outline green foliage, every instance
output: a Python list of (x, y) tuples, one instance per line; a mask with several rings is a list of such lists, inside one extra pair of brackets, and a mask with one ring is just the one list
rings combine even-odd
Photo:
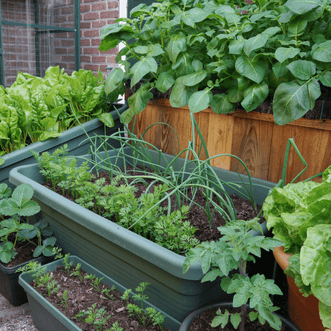
[(70, 255), (70, 253), (69, 253), (65, 255), (63, 261), (65, 270), (69, 273), (70, 271), (70, 269), (73, 263), (71, 261), (69, 264), (68, 259)]
[[(36, 214), (40, 211), (40, 207), (36, 202), (31, 200), (33, 195), (33, 189), (31, 185), (27, 184), (22, 184), (15, 188), (10, 198), (11, 191), (6, 184), (1, 184), (0, 190), (2, 191), (0, 203), (0, 214), (3, 220), (0, 223), (0, 236), (2, 244), (0, 247), (0, 261), (4, 263), (9, 263), (17, 254), (15, 248), (18, 241), (33, 243), (36, 247), (33, 254), (34, 257), (38, 257), (42, 254), (45, 256), (51, 256), (54, 254), (53, 249), (56, 242), (56, 237), (48, 237), (52, 235), (52, 231), (48, 226), (47, 222), (40, 221), (33, 225), (28, 223), (28, 217)], [(23, 216), (27, 217), (27, 222), (22, 224), (21, 219), (22, 215)], [(9, 236), (15, 234), (15, 238), (14, 242), (9, 241)], [(38, 238), (38, 244), (36, 244), (31, 240), (36, 237)], [(5, 219), (4, 216), (11, 216)], [(45, 238), (42, 242), (42, 235)]]
[(295, 254), (289, 258), (289, 265), (285, 272), (294, 279), (301, 292), (306, 296), (313, 294), (319, 301), (320, 314), (324, 327), (331, 328), (331, 323), (329, 317), (328, 318), (331, 307), (329, 282), (331, 278), (331, 260), (330, 256), (331, 242), (331, 224), (330, 220), (331, 200), (331, 167), (328, 167), (323, 174), (323, 179), (321, 183), (317, 183), (312, 181), (289, 184), (282, 188), (274, 189), (263, 205), (264, 214), (267, 221), (268, 229), (273, 228), (274, 237), (283, 241), (285, 253), (286, 252)]
[(164, 321), (164, 316), (159, 312), (157, 312), (153, 307), (149, 307), (144, 310), (143, 303), (144, 299), (145, 300), (149, 298), (144, 294), (146, 287), (151, 284), (144, 282), (140, 283), (136, 290), (137, 293), (132, 296), (134, 300), (140, 302), (140, 307), (136, 304), (127, 303), (127, 309), (130, 316), (137, 316), (141, 324), (146, 327), (152, 323), (155, 327), (155, 325), (159, 325), (159, 326), (162, 331), (162, 325)]
[(95, 303), (90, 307), (89, 307), (87, 311), (81, 311), (74, 317), (77, 319), (87, 323), (88, 324), (92, 324), (95, 328), (97, 330), (101, 330), (103, 326), (107, 325), (107, 320), (111, 317), (110, 315), (106, 316), (105, 317), (106, 312), (105, 308), (103, 308), (97, 309), (97, 304)]
[[(130, 107), (123, 115), (125, 122), (130, 122), (133, 116), (142, 112), (153, 95), (150, 91), (155, 88), (163, 93), (170, 91), (170, 102), (174, 108), (188, 105), (192, 113), (199, 112), (210, 105), (216, 113), (228, 113), (234, 110), (238, 101), (248, 113), (256, 108), (269, 96), (273, 96), (273, 110), (275, 122), (281, 126), (303, 116), (306, 112), (314, 107), (315, 101), (321, 94), (321, 84), (330, 87), (331, 60), (331, 52), (330, 5), (327, 1), (317, 0), (305, 2), (295, 0), (281, 1), (256, 1), (250, 6), (241, 1), (216, 2), (211, 0), (181, 1), (167, 0), (150, 5), (140, 4), (131, 11), (129, 18), (119, 18), (112, 24), (104, 26), (100, 33), (101, 42), (99, 51), (108, 51), (122, 42), (125, 46), (117, 55), (117, 62), (125, 67), (125, 75), (122, 69), (116, 68), (110, 73), (106, 92), (109, 96), (124, 88), (124, 83), (130, 78), (132, 87), (139, 87), (128, 100)], [(221, 90), (220, 94), (211, 94), (212, 89)]]
[(80, 280), (81, 282), (82, 280), (81, 270), (80, 267), (81, 269), (81, 265), (82, 264), (78, 263), (75, 268), (75, 271), (70, 274), (70, 276), (77, 276)]
[(60, 136), (62, 132), (72, 127), (98, 117), (107, 125), (114, 125), (110, 114), (104, 115), (109, 109), (109, 103), (116, 101), (121, 90), (113, 91), (108, 103), (104, 92), (105, 88), (100, 73), (98, 78), (90, 71), (82, 69), (73, 72), (70, 76), (58, 67), (50, 67), (46, 70), (44, 78), (36, 77), (25, 73), (19, 72), (16, 80), (12, 86), (1, 90), (0, 97), (1, 110), (0, 115), (0, 150), (1, 155), (17, 150), (37, 141), (42, 141)]
[(90, 275), (86, 275), (84, 278), (92, 281), (91, 284), (93, 287), (95, 291), (100, 291), (100, 285), (101, 281), (103, 278), (104, 277), (98, 278), (94, 275), (88, 274)]
[[(275, 330), (280, 330), (281, 326), (281, 322), (278, 316), (272, 313), (278, 309), (273, 304), (269, 296), (275, 294), (283, 294), (276, 284), (271, 280), (265, 279), (264, 275), (257, 274), (251, 277), (246, 274), (246, 262), (255, 260), (254, 256), (261, 257), (261, 249), (269, 250), (281, 245), (281, 241), (262, 236), (254, 236), (248, 232), (252, 229), (262, 231), (261, 227), (257, 219), (247, 221), (238, 220), (231, 221), (225, 226), (217, 228), (223, 236), (217, 242), (203, 242), (189, 251), (186, 255), (183, 267), (184, 274), (194, 262), (201, 260), (202, 270), (205, 274), (201, 282), (213, 281), (222, 276), (221, 283), (222, 289), (229, 294), (234, 294), (233, 301), (233, 307), (241, 307), (241, 318), (239, 314), (231, 315), (227, 310), (223, 313), (219, 310), (212, 323), (213, 328), (219, 325), (223, 327), (229, 322), (236, 328), (241, 324), (242, 331), (246, 315), (246, 304), (249, 303), (249, 307), (254, 310), (257, 314), (249, 314), (251, 321), (258, 316), (261, 322), (267, 321)], [(237, 269), (239, 273), (230, 273)]]
[(58, 297), (60, 298), (61, 302), (65, 309), (66, 307), (67, 309), (67, 300), (68, 302), (67, 290), (65, 290), (62, 294), (58, 293)]

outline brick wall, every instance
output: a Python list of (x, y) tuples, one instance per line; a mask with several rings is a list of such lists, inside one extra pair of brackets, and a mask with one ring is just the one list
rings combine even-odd
[[(104, 75), (107, 75), (106, 66), (114, 66), (117, 49), (100, 53), (98, 49), (100, 42), (99, 36), (101, 27), (114, 21), (119, 15), (118, 0), (80, 0), (81, 40), (80, 38), (81, 47), (80, 52), (81, 68), (92, 70), (96, 75), (99, 67)], [(36, 76), (35, 36), (34, 29), (8, 25), (2, 25), (3, 39), (5, 76), (5, 85), (9, 86), (14, 82), (19, 71), (28, 72)], [(70, 74), (75, 69), (74, 44), (74, 33), (70, 32), (46, 33), (39, 35), (40, 74), (42, 77), (48, 66), (58, 65)], [(74, 0), (39, 0), (38, 14), (39, 24), (74, 28)], [(35, 23), (33, 0), (1, 0), (1, 14), (2, 20), (24, 23)]]
[(116, 48), (105, 53), (98, 50), (100, 43), (100, 30), (104, 25), (113, 23), (115, 19), (119, 17), (119, 0), (81, 0), (80, 10), (81, 14), (81, 67), (85, 69), (92, 70), (92, 72), (97, 73), (99, 67), (105, 76), (106, 74), (106, 66), (112, 66), (116, 63), (115, 58), (118, 51)]

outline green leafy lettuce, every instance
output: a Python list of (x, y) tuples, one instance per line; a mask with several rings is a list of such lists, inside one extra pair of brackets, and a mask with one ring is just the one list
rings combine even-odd
[(263, 209), (267, 224), (268, 229), (272, 229), (275, 238), (281, 240), (284, 244), (284, 251), (295, 254), (289, 258), (289, 266), (285, 272), (294, 279), (301, 292), (306, 296), (313, 294), (319, 301), (319, 305), (320, 317), (325, 327), (331, 328), (331, 166), (323, 172), (323, 179), (321, 183), (311, 182), (313, 181), (289, 184), (282, 188), (275, 188), (272, 193), (265, 201)]
[[(99, 69), (98, 78), (90, 71), (82, 69), (73, 72), (70, 76), (57, 66), (47, 68), (44, 78), (36, 77), (26, 73), (19, 72), (15, 81), (9, 88), (0, 88), (0, 155), (15, 151), (35, 142), (57, 137), (64, 131), (72, 127), (98, 117), (106, 113), (109, 108), (109, 103), (115, 102), (121, 91), (117, 90), (108, 102), (106, 97), (102, 74)], [(111, 115), (107, 113), (107, 125), (113, 125)]]

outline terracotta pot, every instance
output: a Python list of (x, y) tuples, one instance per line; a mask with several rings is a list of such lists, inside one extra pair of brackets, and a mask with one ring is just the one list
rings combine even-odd
[[(289, 287), (289, 315), (292, 320), (302, 331), (325, 331), (326, 329), (323, 325), (319, 316), (319, 300), (311, 294), (309, 297), (304, 297), (300, 292), (294, 281), (291, 277), (287, 276), (287, 279)], [(277, 262), (284, 271), (289, 265), (288, 258), (293, 254), (288, 254), (284, 252), (284, 247), (282, 246), (280, 247), (276, 247), (274, 251), (274, 255)]]

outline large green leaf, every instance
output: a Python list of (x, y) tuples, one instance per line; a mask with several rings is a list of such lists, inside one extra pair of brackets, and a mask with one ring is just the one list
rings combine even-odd
[(163, 72), (159, 75), (159, 76), (156, 82), (156, 87), (160, 92), (164, 93), (168, 91), (173, 85), (175, 82), (175, 78), (174, 74), (172, 70), (169, 71)]
[(320, 317), (322, 321), (324, 327), (330, 329), (331, 327), (331, 306), (327, 305), (320, 301), (319, 304), (319, 311)]
[(209, 13), (199, 8), (193, 8), (191, 9), (183, 12), (181, 16), (181, 20), (183, 23), (192, 27), (194, 27), (195, 23), (201, 22), (201, 21), (205, 20)]
[(230, 113), (235, 110), (236, 106), (236, 104), (230, 102), (226, 94), (217, 94), (213, 96), (211, 102), (211, 107), (215, 113), (220, 114), (226, 114)]
[(304, 33), (307, 26), (307, 20), (300, 18), (302, 17), (298, 17), (289, 23), (288, 28), (288, 36), (291, 37), (296, 37), (301, 35)]
[(238, 73), (250, 79), (259, 84), (263, 79), (265, 75), (265, 70), (264, 66), (260, 64), (258, 60), (253, 61), (253, 60), (245, 56), (240, 56), (236, 61), (235, 63), (235, 67)]
[(257, 108), (267, 97), (269, 93), (269, 89), (267, 84), (263, 82), (260, 84), (256, 84), (250, 87), (244, 91), (244, 99), (241, 103), (241, 104), (247, 112), (251, 111)]
[(156, 72), (158, 67), (157, 63), (153, 57), (146, 57), (134, 64), (130, 71), (130, 73), (132, 76), (131, 83), (131, 87), (132, 87), (140, 81), (144, 76), (150, 72)]
[(213, 95), (212, 94), (209, 89), (204, 89), (206, 90), (196, 92), (192, 94), (188, 102), (188, 106), (190, 110), (191, 113), (196, 113), (201, 111), (207, 108), (210, 104)]
[(192, 59), (190, 55), (186, 53), (180, 53), (178, 57), (176, 63), (172, 65), (172, 69), (176, 71), (177, 76), (182, 76), (190, 74), (194, 72), (195, 71), (192, 65)]
[(298, 61), (291, 62), (287, 67), (295, 77), (301, 80), (305, 81), (310, 79), (316, 72), (316, 66), (314, 62), (303, 60), (296, 60)]
[(322, 2), (319, 0), (288, 0), (285, 4), (291, 11), (297, 14), (301, 15), (308, 12), (313, 9), (317, 7), (322, 5)]
[(268, 35), (263, 33), (264, 34), (259, 34), (245, 41), (244, 47), (244, 51), (247, 56), (248, 58), (250, 54), (250, 53), (255, 50), (264, 47), (264, 46), (268, 40)]
[(166, 51), (169, 56), (170, 59), (174, 64), (176, 61), (178, 54), (187, 50), (186, 43), (186, 35), (182, 32), (181, 31), (176, 34), (170, 36), (168, 44)]
[(182, 83), (186, 86), (194, 86), (198, 84), (203, 81), (206, 77), (207, 76), (207, 72), (203, 70), (184, 76), (181, 77), (183, 78)]
[(232, 103), (236, 103), (240, 102), (244, 99), (244, 95), (243, 91), (238, 88), (235, 87), (228, 90), (227, 97), (228, 95), (228, 100)]
[(148, 91), (147, 86), (142, 85), (134, 94), (128, 98), (128, 103), (132, 113), (134, 114), (138, 114), (143, 111), (146, 107), (149, 100), (152, 99), (153, 95), (152, 93)]
[(329, 40), (327, 41), (322, 43), (318, 45), (318, 46), (315, 50), (312, 55), (313, 59), (323, 62), (331, 62), (331, 40)]
[(283, 125), (291, 122), (301, 117), (310, 109), (312, 100), (317, 93), (309, 94), (308, 89), (308, 84), (299, 85), (296, 81), (291, 81), (293, 82), (283, 83), (279, 85), (275, 92), (273, 102), (273, 108), (275, 123), (278, 125)]
[(328, 72), (325, 72), (319, 76), (321, 82), (324, 86), (331, 87), (331, 71), (326, 71)]
[(181, 77), (177, 79), (172, 89), (170, 97), (170, 102), (173, 108), (174, 107), (181, 107), (187, 105), (188, 101), (188, 94), (187, 87), (183, 84), (183, 80)]
[(283, 62), (290, 58), (293, 58), (300, 53), (300, 49), (299, 48), (289, 47), (288, 48), (282, 47), (278, 47), (275, 52), (275, 56), (278, 61), (282, 63)]
[(99, 115), (98, 116), (99, 120), (104, 123), (107, 127), (113, 127), (115, 123), (114, 122), (113, 115), (112, 117), (111, 113), (103, 113)]
[(229, 54), (236, 54), (240, 55), (241, 54), (244, 47), (245, 41), (242, 37), (243, 36), (238, 36), (236, 40), (231, 40), (229, 46)]
[(104, 91), (107, 95), (114, 91), (123, 84), (124, 74), (123, 70), (120, 68), (114, 68), (107, 77), (105, 81), (105, 84)]

